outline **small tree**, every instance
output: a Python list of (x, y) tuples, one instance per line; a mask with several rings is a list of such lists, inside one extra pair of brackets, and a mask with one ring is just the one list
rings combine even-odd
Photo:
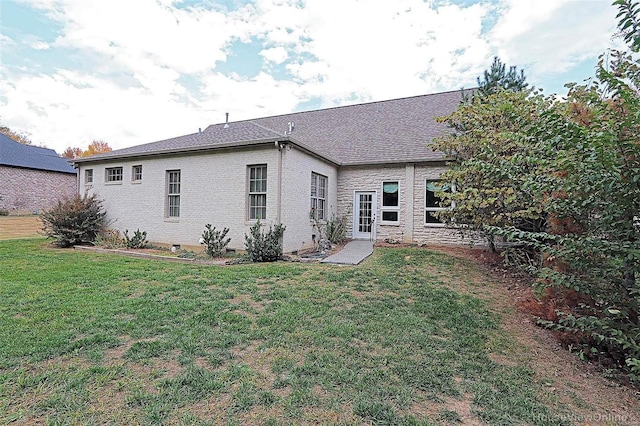
[(478, 91), (481, 96), (487, 96), (499, 92), (500, 90), (521, 91), (527, 91), (527, 84), (523, 69), (518, 74), (516, 66), (510, 66), (508, 71), (506, 71), (506, 65), (502, 63), (499, 57), (495, 56), (492, 64), (489, 70), (484, 71), (483, 79), (477, 78), (478, 87)]
[(211, 257), (219, 257), (223, 255), (227, 246), (231, 240), (231, 238), (225, 238), (230, 229), (225, 227), (222, 231), (218, 230), (210, 224), (206, 224), (205, 229), (202, 234), (201, 241), (204, 245), (206, 254)]
[(106, 217), (106, 213), (103, 209), (102, 204), (102, 200), (98, 199), (96, 193), (90, 196), (85, 193), (83, 196), (77, 195), (67, 199), (60, 201), (54, 206), (48, 210), (44, 211), (40, 216), (43, 226), (42, 232), (45, 236), (54, 240), (54, 244), (60, 247), (65, 247), (94, 241), (96, 237), (108, 224)]
[(261, 224), (259, 220), (250, 228), (250, 235), (245, 235), (245, 247), (248, 255), (253, 262), (271, 262), (279, 260), (282, 256), (283, 252), (282, 245), (282, 240), (283, 234), (286, 228), (283, 224), (278, 224), (274, 227), (270, 226), (268, 232), (263, 233), (261, 229)]

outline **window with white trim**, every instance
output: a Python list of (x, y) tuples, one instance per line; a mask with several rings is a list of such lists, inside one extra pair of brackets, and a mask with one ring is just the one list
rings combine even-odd
[(132, 181), (134, 182), (138, 182), (142, 180), (142, 165), (134, 165), (132, 168)]
[(266, 217), (267, 185), (267, 165), (253, 165), (248, 167), (248, 220), (265, 219)]
[(181, 182), (181, 170), (169, 170), (166, 172), (167, 186), (167, 217), (171, 218), (175, 218), (180, 217), (180, 204)]
[(385, 224), (398, 224), (399, 222), (400, 209), (399, 204), (399, 181), (383, 181), (381, 214), (382, 218), (381, 223)]
[(93, 169), (86, 169), (84, 174), (85, 180), (85, 184), (89, 184), (93, 183)]
[(326, 220), (326, 209), (327, 187), (328, 177), (312, 172), (311, 177), (311, 214), (314, 219), (319, 220)]
[(105, 169), (106, 177), (105, 181), (108, 183), (122, 182), (123, 178), (123, 168), (121, 167), (115, 167), (111, 168), (107, 168)]
[(433, 214), (446, 209), (441, 206), (441, 199), (435, 194), (442, 191), (449, 192), (452, 188), (451, 184), (442, 182), (441, 180), (427, 180), (425, 188), (425, 224), (439, 224), (443, 223)]

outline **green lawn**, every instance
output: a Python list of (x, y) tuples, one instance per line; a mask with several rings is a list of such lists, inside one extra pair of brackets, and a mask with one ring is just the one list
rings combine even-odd
[(481, 289), (485, 276), (467, 262), (424, 249), (376, 249), (375, 254), (359, 267), (287, 263), (219, 267), (181, 264), (49, 248), (43, 239), (0, 242), (0, 424), (173, 424), (180, 425), (231, 424), (378, 424), (383, 425), (488, 424), (561, 424), (562, 409), (552, 406), (530, 368), (517, 361), (499, 364), (489, 359), (490, 351), (508, 356), (518, 351), (499, 325), (500, 317), (468, 289)]

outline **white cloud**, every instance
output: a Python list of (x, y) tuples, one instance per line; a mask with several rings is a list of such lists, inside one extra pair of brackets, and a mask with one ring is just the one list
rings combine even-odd
[[(70, 61), (42, 65), (31, 61), (0, 64), (0, 115), (4, 124), (32, 134), (34, 140), (61, 151), (68, 146), (85, 146), (94, 139), (104, 139), (117, 148), (197, 131), (198, 127), (223, 121), (225, 112), (231, 112), (231, 121), (291, 111), (301, 102), (319, 98), (324, 106), (413, 95), (476, 85), (475, 81), (497, 53), (506, 63), (525, 67), (529, 81), (539, 87), (545, 79), (560, 76), (585, 60), (591, 60), (610, 44), (610, 36), (615, 27), (615, 9), (606, 1), (548, 0), (498, 0), (494, 3), (482, 1), (467, 7), (450, 2), (411, 0), (372, 2), (353, 0), (255, 0), (230, 11), (209, 1), (187, 7), (174, 0), (116, 0), (97, 2), (82, 0), (18, 0), (45, 13), (61, 28), (54, 42), (46, 43), (35, 36), (21, 40), (33, 49), (49, 49), (48, 57), (70, 55)], [(224, 74), (218, 66), (232, 56), (240, 63), (266, 64), (254, 78), (240, 69)], [(232, 50), (239, 40), (250, 45), (256, 57), (247, 58)], [(19, 49), (8, 36), (0, 34), (3, 47)], [(282, 81), (282, 70), (286, 70), (293, 77)]]
[(276, 64), (280, 64), (284, 62), (288, 59), (289, 55), (286, 49), (281, 46), (277, 46), (279, 47), (275, 47), (267, 49), (263, 49), (260, 53), (266, 60), (272, 62)]

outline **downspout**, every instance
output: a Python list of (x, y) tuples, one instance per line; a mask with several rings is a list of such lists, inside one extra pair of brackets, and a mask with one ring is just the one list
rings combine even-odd
[(276, 224), (281, 224), (282, 219), (281, 215), (282, 207), (282, 175), (283, 153), (284, 144), (276, 140), (276, 146), (278, 150), (277, 175), (277, 181), (276, 204)]

